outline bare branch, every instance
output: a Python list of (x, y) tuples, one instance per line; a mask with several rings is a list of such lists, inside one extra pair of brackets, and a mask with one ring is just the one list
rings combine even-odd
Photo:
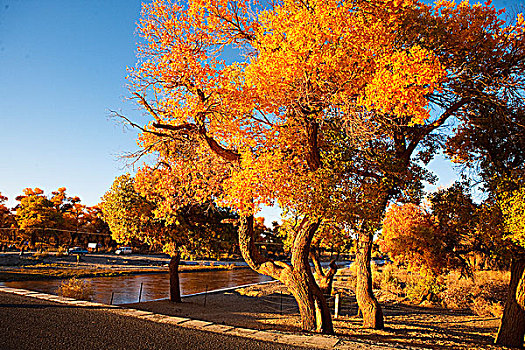
[(137, 97), (140, 101), (140, 104), (154, 117), (157, 122), (159, 122), (161, 119), (155, 111), (151, 106), (146, 100), (144, 97), (139, 94), (135, 92), (132, 94)]

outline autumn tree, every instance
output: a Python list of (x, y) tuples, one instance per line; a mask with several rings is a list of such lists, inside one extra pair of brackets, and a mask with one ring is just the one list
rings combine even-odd
[(427, 208), (411, 203), (399, 205), (395, 204), (388, 209), (383, 224), (381, 235), (381, 250), (387, 252), (394, 261), (406, 265), (410, 270), (437, 276), (451, 270), (461, 270), (462, 274), (467, 274), (475, 268), (469, 258), (474, 254), (484, 254), (491, 257), (493, 252), (484, 248), (491, 244), (492, 239), (479, 234), (483, 229), (481, 219), (487, 217), (480, 215), (484, 210), (482, 204), (475, 204), (471, 198), (467, 184), (457, 182), (445, 189), (441, 189), (429, 195)]
[[(249, 1), (210, 0), (183, 3), (158, 1), (145, 5), (140, 26), (139, 63), (130, 70), (131, 95), (151, 115), (151, 122), (141, 128), (142, 154), (156, 154), (157, 165), (143, 167), (144, 173), (155, 178), (155, 193), (169, 193), (158, 206), (165, 216), (190, 203), (202, 203), (214, 198), (223, 206), (234, 208), (240, 216), (239, 243), (244, 258), (254, 270), (280, 280), (287, 286), (298, 302), (303, 329), (331, 333), (333, 329), (327, 304), (308, 264), (311, 243), (324, 220), (344, 221), (359, 234), (357, 298), (367, 327), (383, 328), (383, 315), (371, 288), (370, 258), (373, 234), (378, 230), (387, 204), (396, 197), (417, 195), (423, 180), (428, 179), (419, 163), (431, 160), (437, 144), (435, 133), (449, 118), (467, 110), (471, 104), (492, 98), (499, 88), (519, 90), (515, 77), (507, 68), (521, 67), (523, 53), (517, 36), (524, 23), (512, 27), (501, 21), (494, 7), (442, 2), (432, 6), (413, 1), (280, 1), (267, 6)], [(275, 203), (298, 212), (302, 220), (294, 232), (291, 265), (263, 258), (255, 246), (254, 217), (261, 205)], [(236, 60), (224, 60), (225, 49), (240, 52)], [(435, 107), (441, 113), (430, 115), (430, 108)]]
[[(358, 98), (363, 86), (372, 81), (374, 68), (367, 65), (371, 58), (379, 55), (390, 65), (391, 49), (396, 30), (390, 25), (396, 16), (384, 11), (373, 19), (367, 10), (354, 9), (355, 4), (330, 1), (303, 3), (289, 1), (260, 12), (256, 22), (247, 3), (212, 2), (202, 3), (190, 2), (187, 9), (178, 4), (155, 3), (146, 9), (141, 28), (145, 43), (138, 50), (144, 58), (132, 72), (134, 80), (134, 95), (155, 120), (145, 128), (141, 141), (145, 152), (159, 152), (159, 165), (156, 169), (163, 181), (158, 181), (158, 192), (174, 192), (172, 188), (183, 188), (185, 193), (175, 196), (180, 201), (205, 199), (215, 196), (225, 205), (235, 208), (240, 214), (239, 242), (244, 258), (253, 269), (281, 280), (296, 298), (300, 310), (303, 329), (331, 333), (333, 329), (326, 301), (312, 274), (308, 261), (310, 243), (324, 218), (336, 212), (337, 202), (332, 196), (344, 196), (336, 190), (342, 175), (340, 167), (334, 167), (322, 158), (322, 149), (330, 154), (330, 137), (323, 138), (322, 121), (347, 112), (348, 123), (358, 127), (370, 117), (367, 113), (356, 113), (356, 102), (364, 107), (373, 101), (380, 103), (383, 96), (370, 90), (367, 101)], [(294, 232), (291, 265), (265, 259), (256, 251), (252, 218), (261, 204), (271, 204), (275, 201), (300, 213), (302, 220)], [(419, 120), (425, 117), (416, 95), (432, 91), (440, 76), (439, 68), (425, 50), (414, 46), (407, 57), (407, 67), (426, 67), (425, 76), (409, 85), (410, 105)], [(221, 49), (231, 44), (246, 48), (248, 52), (245, 62), (226, 65), (220, 58)], [(370, 27), (367, 21), (377, 19), (377, 26)], [(399, 7), (393, 3), (387, 3), (387, 9)], [(351, 39), (368, 40), (366, 45)], [(180, 203), (170, 203), (173, 208)]]
[(131, 239), (139, 235), (139, 233), (146, 224), (150, 216), (153, 206), (137, 193), (134, 188), (134, 182), (130, 175), (126, 174), (118, 177), (114, 180), (110, 190), (105, 193), (99, 206), (101, 208), (105, 222), (109, 225), (112, 233), (112, 237), (118, 242), (129, 243)]
[(139, 239), (151, 244), (157, 242), (152, 242), (152, 238), (156, 235), (156, 230), (165, 235), (164, 239), (166, 251), (171, 257), (169, 265), (170, 279), (170, 301), (181, 302), (181, 298), (178, 277), (178, 267), (180, 259), (180, 255), (179, 250), (175, 247), (176, 243), (171, 236), (171, 232), (167, 230), (161, 225), (156, 225), (153, 221), (153, 216), (154, 204), (148, 201), (137, 192), (134, 187), (134, 180), (129, 174), (125, 174), (116, 178), (113, 183), (110, 190), (105, 193), (99, 205), (102, 211), (104, 220), (108, 224), (113, 239), (120, 243), (128, 244), (133, 240)]
[[(369, 270), (370, 246), (374, 232), (379, 228), (383, 214), (390, 200), (406, 200), (422, 191), (421, 181), (430, 179), (420, 166), (432, 159), (442, 139), (439, 133), (451, 118), (463, 116), (488, 101), (501, 102), (501, 94), (520, 96), (523, 90), (520, 72), (523, 71), (524, 55), (522, 38), (523, 22), (520, 17), (515, 25), (506, 23), (499, 18), (500, 12), (489, 4), (470, 6), (466, 1), (459, 4), (443, 1), (432, 7), (418, 3), (403, 9), (397, 34), (397, 45), (408, 47), (415, 45), (431, 52), (439, 63), (440, 71), (439, 87), (419, 96), (428, 103), (421, 102), (420, 107), (433, 109), (435, 113), (417, 120), (416, 113), (406, 110), (406, 104), (393, 104), (396, 100), (387, 100), (386, 105), (370, 103), (367, 111), (377, 113), (388, 113), (389, 118), (378, 121), (379, 127), (374, 130), (377, 135), (374, 140), (356, 150), (357, 157), (351, 172), (362, 186), (356, 188), (364, 194), (356, 197), (364, 208), (371, 208), (356, 218), (356, 229), (360, 231), (357, 260), (358, 272), (357, 297), (360, 305), (365, 305), (365, 324), (377, 328), (382, 326), (382, 315), (371, 291), (371, 275)], [(385, 98), (391, 92), (390, 79), (393, 84), (409, 84), (410, 79), (416, 77), (427, 68), (420, 67), (407, 78), (404, 72), (410, 72), (410, 68), (404, 65), (411, 60), (397, 57), (397, 61), (386, 64), (377, 59), (382, 77), (376, 80), (384, 85), (373, 89), (374, 93), (383, 91)], [(398, 55), (405, 55), (408, 51), (404, 51)]]
[(100, 204), (103, 215), (111, 230), (113, 238), (118, 242), (128, 243), (132, 240), (138, 240), (154, 247), (158, 247), (171, 256), (169, 267), (170, 275), (170, 301), (181, 302), (178, 269), (181, 255), (188, 257), (195, 257), (195, 254), (209, 254), (214, 251), (218, 252), (225, 247), (233, 234), (233, 228), (231, 224), (225, 224), (221, 221), (232, 217), (226, 210), (214, 211), (215, 208), (211, 205), (207, 208), (201, 207), (192, 207), (182, 208), (168, 217), (160, 218), (156, 216), (157, 209), (155, 202), (156, 198), (147, 198), (149, 184), (142, 182), (140, 187), (135, 188), (135, 180), (127, 174), (116, 178), (110, 190), (104, 195)]
[(27, 188), (22, 192), (25, 194), (15, 198), (20, 202), (16, 207), (16, 219), (20, 229), (28, 233), (30, 241), (31, 247), (35, 247), (35, 243), (39, 237), (43, 238), (45, 233), (45, 228), (55, 228), (59, 226), (63, 219), (62, 215), (58, 212), (56, 210), (53, 202), (44, 195), (44, 191), (39, 188)]
[(85, 232), (82, 228), (85, 222), (86, 206), (80, 203), (81, 199), (77, 196), (72, 197), (67, 195), (65, 187), (61, 187), (51, 193), (50, 199), (54, 206), (56, 211), (61, 215), (63, 219), (60, 226), (60, 231), (55, 231), (55, 237), (63, 236), (63, 241), (68, 241), (70, 246), (76, 242), (79, 243), (82, 233), (80, 232)]
[(10, 209), (4, 204), (8, 199), (8, 198), (0, 193), (0, 236), (2, 239), (7, 238), (7, 240), (11, 240), (14, 235), (10, 231), (14, 230), (16, 225), (16, 221), (14, 216)]
[(388, 253), (389, 257), (396, 263), (406, 265), (410, 271), (424, 272), (423, 273), (427, 272), (438, 275), (444, 270), (445, 266), (443, 256), (448, 253), (441, 251), (442, 245), (438, 230), (430, 213), (417, 205), (409, 203), (402, 205), (394, 205), (389, 208), (385, 216), (379, 244), (382, 252)]
[[(519, 213), (521, 194), (525, 161), (525, 145), (524, 108), (523, 101), (519, 96), (503, 91), (500, 103), (485, 103), (468, 114), (463, 115), (455, 134), (449, 138), (447, 151), (456, 162), (465, 164), (477, 173), (494, 208), (494, 212), (502, 218), (502, 230), (492, 232), (500, 242), (500, 247), (511, 254), (511, 279), (501, 325), (496, 340), (497, 344), (514, 347), (522, 347), (525, 334), (525, 303), (523, 299), (523, 286), (525, 266), (525, 252), (519, 230), (519, 222), (524, 220)], [(519, 75), (523, 77), (522, 72), (515, 72)]]
[(111, 232), (107, 223), (103, 220), (103, 216), (102, 211), (98, 205), (90, 206), (85, 208), (85, 211), (82, 216), (82, 229), (86, 231), (91, 233), (92, 237), (99, 243), (105, 246), (111, 246), (114, 242), (111, 237)]

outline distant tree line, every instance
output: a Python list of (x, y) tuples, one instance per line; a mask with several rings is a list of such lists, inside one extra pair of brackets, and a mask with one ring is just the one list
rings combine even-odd
[(66, 192), (66, 188), (62, 187), (46, 196), (41, 188), (27, 188), (23, 190), (23, 194), (16, 197), (17, 203), (14, 208), (8, 208), (5, 204), (8, 198), (0, 194), (0, 240), (18, 246), (26, 244), (35, 249), (39, 244), (55, 247), (77, 245), (87, 245), (88, 241), (107, 246), (114, 245), (108, 226), (102, 218), (100, 208), (96, 206), (87, 206), (83, 204), (78, 196), (69, 196)]

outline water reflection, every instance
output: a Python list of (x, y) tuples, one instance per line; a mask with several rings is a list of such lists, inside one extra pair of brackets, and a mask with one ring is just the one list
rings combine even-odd
[[(113, 292), (113, 304), (121, 304), (138, 302), (140, 290), (142, 282), (142, 290), (141, 301), (169, 298), (169, 277), (167, 273), (161, 274), (150, 274), (127, 276), (90, 278), (84, 279), (90, 283), (95, 292), (93, 300), (102, 303), (110, 303)], [(180, 274), (181, 293), (185, 295), (231, 287), (272, 280), (267, 276), (258, 274), (250, 269), (184, 273)], [(7, 282), (3, 284), (9, 287), (26, 289), (55, 294), (62, 280), (48, 280), (44, 281), (27, 281)]]

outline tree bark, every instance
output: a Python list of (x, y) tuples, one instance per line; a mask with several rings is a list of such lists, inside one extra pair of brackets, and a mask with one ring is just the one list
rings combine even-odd
[(179, 278), (178, 269), (180, 261), (180, 253), (178, 248), (171, 257), (169, 265), (170, 289), (170, 301), (173, 302), (180, 303), (182, 302), (181, 298)]
[(357, 268), (356, 272), (357, 276), (356, 296), (358, 305), (363, 317), (363, 325), (365, 328), (384, 329), (384, 322), (382, 310), (372, 291), (372, 277), (370, 265), (372, 242), (372, 234), (367, 231), (359, 232), (358, 247), (355, 264)]
[(314, 267), (314, 276), (322, 292), (326, 296), (330, 296), (332, 292), (333, 281), (338, 269), (336, 262), (336, 260), (332, 260), (329, 265), (329, 269), (325, 272), (321, 266), (319, 256), (317, 250), (312, 248), (310, 252), (310, 257), (312, 260)]
[(525, 254), (519, 254), (512, 257), (511, 268), (511, 279), (509, 285), (507, 298), (499, 330), (495, 342), (496, 344), (509, 347), (519, 348), (523, 348), (525, 333)]
[(239, 247), (244, 259), (252, 269), (259, 273), (270, 276), (282, 282), (294, 297), (298, 305), (301, 319), (301, 328), (305, 331), (314, 331), (326, 334), (333, 334), (333, 326), (330, 312), (324, 296), (316, 282), (310, 267), (308, 257), (312, 238), (319, 226), (319, 222), (308, 222), (305, 217), (295, 237), (292, 250), (291, 266), (283, 262), (263, 258), (256, 247), (253, 226), (253, 216), (241, 217), (239, 231)]

